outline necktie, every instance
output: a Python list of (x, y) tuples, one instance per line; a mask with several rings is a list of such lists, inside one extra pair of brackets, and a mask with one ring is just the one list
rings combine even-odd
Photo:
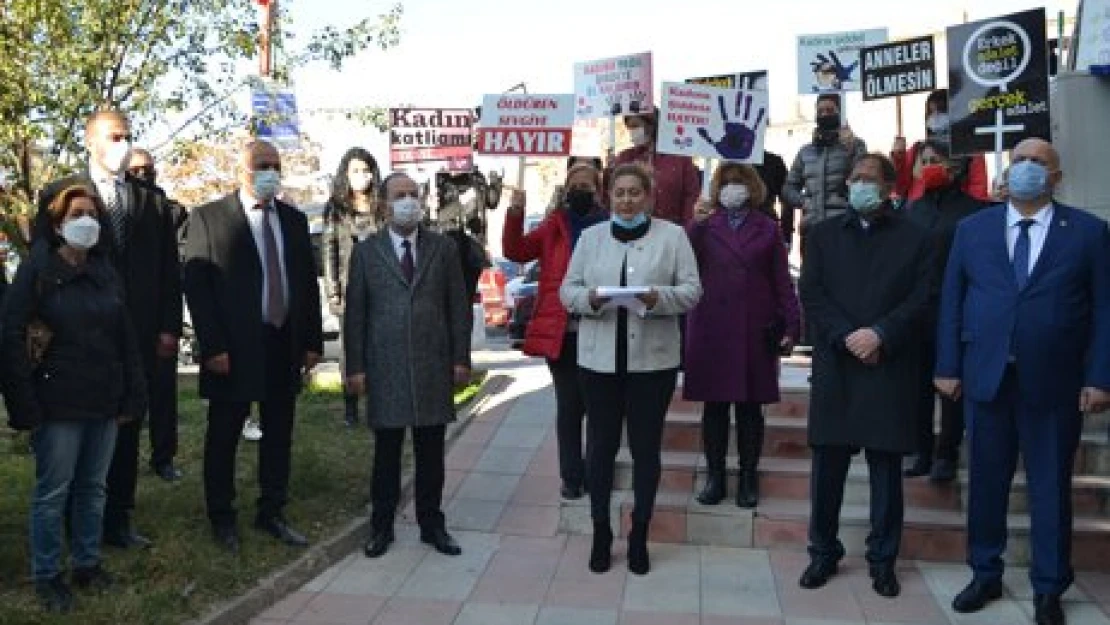
[(403, 252), (401, 262), (402, 270), (407, 281), (411, 284), (414, 278), (414, 258), (412, 252), (411, 242), (407, 239), (402, 241)]
[(117, 247), (121, 252), (124, 248), (126, 243), (127, 221), (127, 214), (122, 201), (121, 192), (117, 180), (112, 179), (102, 181), (102, 187), (105, 191), (105, 202), (109, 218), (111, 222), (114, 236)]
[(266, 322), (275, 327), (279, 328), (283, 326), (286, 318), (286, 304), (279, 257), (277, 243), (270, 221), (271, 207), (265, 204), (258, 207), (263, 213), (262, 225), (263, 231), (263, 248), (266, 288), (267, 292), (265, 318)]
[(1030, 219), (1023, 219), (1018, 222), (1020, 231), (1015, 242), (1012, 262), (1015, 274), (1015, 277), (1019, 290), (1023, 288), (1028, 280), (1030, 267), (1031, 244), (1029, 232), (1030, 226), (1034, 224), (1036, 220)]

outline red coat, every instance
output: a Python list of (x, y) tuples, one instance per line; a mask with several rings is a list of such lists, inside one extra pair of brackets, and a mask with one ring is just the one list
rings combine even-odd
[(655, 187), (654, 208), (651, 215), (685, 227), (692, 220), (695, 206), (701, 191), (700, 174), (689, 157), (657, 153), (650, 145), (630, 148), (619, 153), (614, 160), (614, 166), (629, 163), (640, 163), (649, 167), (653, 174)]
[[(913, 172), (918, 150), (922, 144), (918, 142), (904, 152), (892, 152), (890, 156), (895, 166), (897, 174), (896, 193), (908, 203), (920, 199), (924, 193), (920, 179), (914, 177)], [(985, 158), (980, 153), (971, 157), (968, 173), (961, 189), (973, 198), (988, 202), (992, 201), (989, 192)]]
[(523, 213), (511, 212), (506, 214), (502, 242), (502, 251), (506, 258), (515, 262), (524, 263), (539, 259), (540, 267), (537, 296), (532, 318), (527, 327), (523, 350), (526, 354), (555, 360), (559, 358), (569, 315), (559, 299), (559, 291), (571, 259), (571, 230), (565, 210), (555, 210), (527, 235), (523, 231), (525, 218)]
[(799, 304), (790, 276), (786, 252), (777, 223), (771, 218), (753, 209), (738, 230), (732, 229), (723, 213), (719, 211), (703, 222), (691, 224), (688, 230), (697, 261), (703, 288), (703, 297), (687, 318), (683, 390), (685, 398), (690, 401), (773, 403), (779, 400), (778, 353), (768, 348), (768, 329), (777, 320), (787, 336), (796, 341), (799, 335)]

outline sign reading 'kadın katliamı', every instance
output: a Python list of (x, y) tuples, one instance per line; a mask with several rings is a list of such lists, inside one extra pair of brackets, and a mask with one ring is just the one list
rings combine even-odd
[(932, 35), (913, 39), (866, 48), (861, 51), (862, 77), (862, 96), (865, 101), (873, 100), (935, 90), (937, 88), (935, 47)]
[(536, 156), (564, 156), (570, 154), (572, 129), (574, 122), (574, 96), (569, 94), (563, 95), (530, 95), (507, 94), (503, 95), (485, 95), (483, 103), (478, 132), (477, 148), (479, 153), (490, 155)]
[(949, 70), (949, 114), (952, 120), (951, 130), (952, 152), (957, 155), (1002, 151), (1013, 148), (1025, 137), (1050, 138), (1048, 63), (1045, 10), (1042, 8), (947, 28)]
[(470, 171), (473, 163), (473, 112), (467, 109), (409, 108), (394, 108), (389, 110), (390, 124), (390, 155), (393, 167), (431, 162), (444, 162), (449, 171)]

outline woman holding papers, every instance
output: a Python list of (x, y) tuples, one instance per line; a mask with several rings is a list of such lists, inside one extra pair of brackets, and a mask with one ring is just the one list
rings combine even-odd
[(789, 274), (786, 250), (776, 221), (759, 210), (767, 192), (756, 170), (748, 165), (730, 163), (719, 166), (712, 179), (710, 200), (699, 202), (689, 233), (707, 297), (688, 315), (683, 389), (686, 400), (705, 402), (702, 420), (703, 447), (707, 462), (707, 481), (697, 500), (704, 505), (716, 505), (726, 497), (726, 460), (730, 409), (735, 411), (739, 467), (736, 505), (750, 509), (758, 503), (758, 463), (763, 443), (764, 421), (762, 405), (779, 401), (778, 357), (781, 352), (789, 352), (799, 335), (800, 325), (798, 300)]
[(519, 263), (538, 261), (540, 267), (536, 305), (526, 330), (523, 351), (528, 355), (545, 357), (550, 370), (556, 395), (560, 476), (562, 480), (561, 495), (567, 499), (580, 499), (584, 494), (587, 472), (582, 450), (582, 425), (587, 411), (579, 384), (577, 366), (578, 320), (561, 305), (558, 293), (575, 247), (583, 230), (605, 220), (607, 216), (599, 204), (600, 169), (589, 163), (580, 161), (569, 166), (561, 205), (529, 233), (524, 234), (525, 196), (522, 191), (514, 191), (506, 217), (502, 245), (506, 258)]
[(683, 228), (650, 216), (653, 193), (652, 178), (642, 167), (633, 164), (616, 167), (610, 184), (611, 223), (599, 224), (583, 232), (559, 294), (569, 313), (580, 316), (578, 354), (579, 372), (589, 418), (588, 425), (591, 511), (594, 524), (594, 539), (588, 567), (597, 574), (610, 569), (613, 537), (609, 512), (615, 460), (621, 441), (621, 427), (627, 422), (628, 443), (634, 462), (632, 527), (628, 537), (628, 569), (635, 574), (646, 574), (650, 568), (646, 540), (659, 480), (661, 440), (665, 417), (676, 383), (680, 357), (678, 316), (693, 308), (702, 294), (695, 255)]

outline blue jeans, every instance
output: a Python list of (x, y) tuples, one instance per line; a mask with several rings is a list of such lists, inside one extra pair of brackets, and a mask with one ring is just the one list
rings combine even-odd
[(95, 421), (57, 421), (44, 423), (32, 435), (32, 445), (36, 460), (36, 481), (30, 515), (30, 537), (32, 553), (32, 573), (35, 580), (47, 580), (61, 572), (61, 559), (66, 503), (72, 492), (70, 527), (70, 548), (74, 568), (92, 567), (100, 564), (100, 547), (106, 491), (106, 477), (113, 454), (117, 429), (116, 420), (107, 418)]

